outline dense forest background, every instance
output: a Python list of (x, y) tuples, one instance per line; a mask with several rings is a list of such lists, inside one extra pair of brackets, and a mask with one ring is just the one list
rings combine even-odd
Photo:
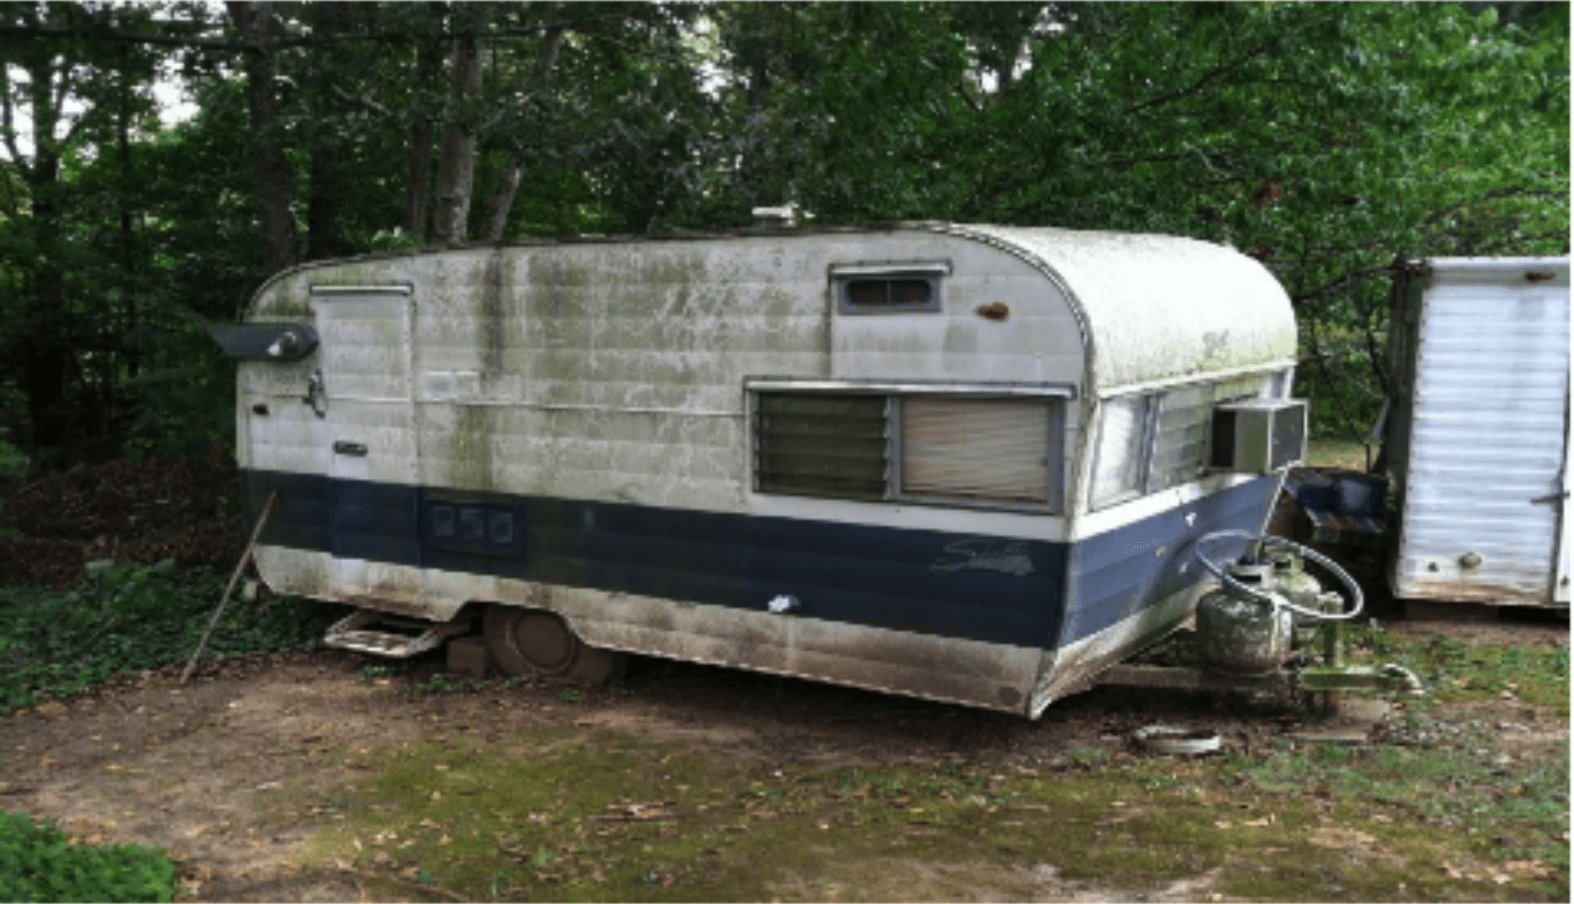
[[(400, 248), (595, 233), (651, 233), (748, 227), (751, 207), (795, 202), (820, 224), (920, 219), (1174, 233), (1231, 244), (1266, 263), (1292, 295), (1302, 330), (1297, 393), (1314, 398), (1314, 429), (1327, 436), (1363, 434), (1382, 398), (1388, 267), (1398, 256), (1567, 254), (1569, 242), (1569, 8), (1567, 4), (1035, 3), (6, 3), (0, 18), (0, 457), (44, 467), (112, 457), (190, 456), (231, 440), (233, 367), (203, 333), (201, 319), (232, 319), (268, 274), (299, 261)], [(169, 98), (184, 91), (190, 116), (170, 116)]]

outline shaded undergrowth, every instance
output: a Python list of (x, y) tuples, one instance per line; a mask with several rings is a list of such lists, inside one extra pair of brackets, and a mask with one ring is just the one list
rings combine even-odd
[[(86, 579), (72, 591), (0, 585), (0, 668), (7, 678), (0, 685), (0, 714), (45, 700), (69, 696), (106, 682), (111, 676), (183, 663), (192, 654), (222, 596), (225, 579), (206, 569), (177, 567), (171, 559), (150, 566), (104, 561), (89, 563)], [(260, 601), (233, 600), (213, 633), (205, 654), (206, 658), (303, 649), (316, 645), (333, 613), (331, 608), (290, 597), (268, 597)]]

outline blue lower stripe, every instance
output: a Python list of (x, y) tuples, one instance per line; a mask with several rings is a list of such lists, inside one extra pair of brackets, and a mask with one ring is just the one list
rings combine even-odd
[[(261, 539), (264, 544), (331, 553), (342, 557), (596, 589), (758, 611), (779, 594), (798, 597), (802, 615), (858, 625), (1033, 647), (1052, 647), (1059, 634), (1066, 547), (1061, 543), (528, 496), (455, 492), (278, 472), (246, 471), (242, 477), (249, 508), (256, 512), (274, 489), (281, 497)], [(495, 521), (503, 531), (495, 537), (485, 531)]]
[(255, 514), (273, 490), (281, 497), (261, 539), (264, 544), (331, 553), (335, 556), (694, 602), (759, 612), (777, 595), (797, 596), (805, 616), (858, 625), (1030, 647), (1055, 648), (1099, 632), (1203, 576), (1190, 562), (1196, 538), (1215, 529), (1256, 529), (1275, 479), (1261, 478), (1074, 544), (532, 496), (461, 492), (268, 471), (245, 471), (242, 480), (248, 506)]

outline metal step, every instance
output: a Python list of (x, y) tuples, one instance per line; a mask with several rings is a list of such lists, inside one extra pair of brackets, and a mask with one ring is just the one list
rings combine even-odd
[[(362, 609), (355, 612), (331, 626), (324, 637), (324, 645), (391, 658), (408, 658), (436, 648), (449, 637), (469, 633), (471, 626), (468, 619), (438, 624), (394, 618), (380, 612)], [(387, 628), (401, 628), (412, 633), (400, 633)]]

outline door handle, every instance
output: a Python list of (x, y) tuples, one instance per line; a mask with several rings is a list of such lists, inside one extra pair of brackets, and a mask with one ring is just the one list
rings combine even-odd
[(363, 457), (367, 455), (368, 448), (365, 444), (340, 440), (333, 443), (333, 451), (337, 454), (358, 457)]

